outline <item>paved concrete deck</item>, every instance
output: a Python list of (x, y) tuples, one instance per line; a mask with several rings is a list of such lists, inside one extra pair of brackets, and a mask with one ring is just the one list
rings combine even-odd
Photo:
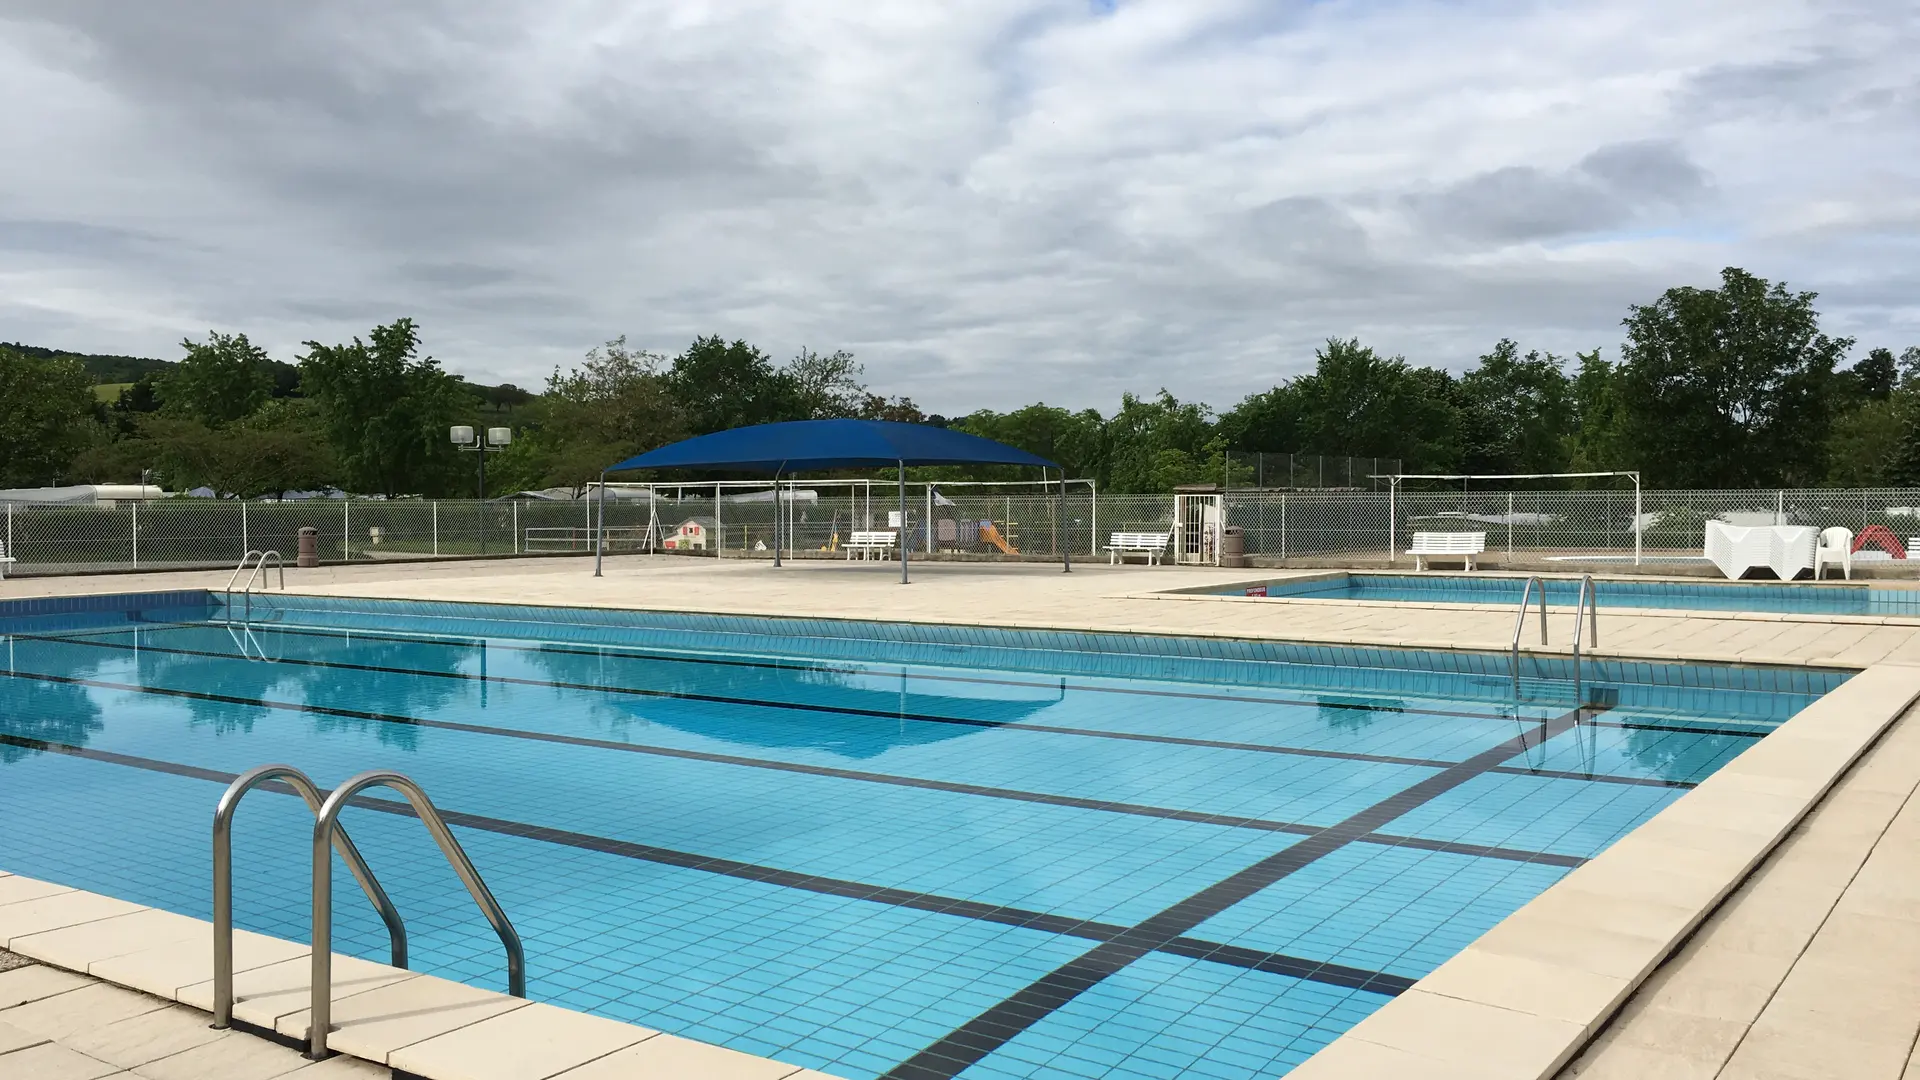
[(1920, 720), (1910, 715), (1893, 728), (1669, 961), (1643, 984), (1619, 1014), (1560, 1076), (1588, 1080), (1915, 1080), (1920, 1074), (1914, 1043), (1920, 1030), (1920, 774)]

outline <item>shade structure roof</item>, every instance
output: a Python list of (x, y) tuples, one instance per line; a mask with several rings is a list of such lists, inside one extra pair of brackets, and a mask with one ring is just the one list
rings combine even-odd
[(934, 426), (889, 421), (832, 419), (775, 423), (727, 430), (680, 441), (630, 458), (609, 467), (609, 472), (648, 468), (691, 468), (783, 473), (896, 465), (996, 464), (1059, 468), (1056, 463), (1028, 452), (986, 438)]

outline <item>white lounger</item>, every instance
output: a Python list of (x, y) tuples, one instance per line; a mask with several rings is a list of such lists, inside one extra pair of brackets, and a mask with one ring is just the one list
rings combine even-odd
[(1466, 571), (1474, 571), (1476, 557), (1485, 551), (1485, 532), (1444, 533), (1440, 532), (1414, 532), (1411, 546), (1406, 553), (1416, 558), (1416, 571), (1424, 571), (1426, 559), (1435, 557), (1448, 558), (1463, 558)]
[(6, 566), (12, 564), (16, 561), (14, 557), (8, 554), (4, 542), (0, 542), (0, 579), (4, 579)]
[(1145, 555), (1149, 566), (1159, 563), (1171, 539), (1171, 533), (1139, 533), (1117, 532), (1111, 534), (1109, 543), (1106, 547), (1110, 557), (1110, 565), (1123, 561), (1127, 555)]
[(897, 533), (893, 531), (854, 531), (847, 542), (842, 546), (848, 560), (852, 559), (855, 553), (859, 553), (863, 561), (876, 554), (884, 558), (895, 547), (897, 540)]

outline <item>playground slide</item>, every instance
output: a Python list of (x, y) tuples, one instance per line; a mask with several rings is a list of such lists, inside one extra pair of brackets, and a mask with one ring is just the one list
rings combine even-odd
[(980, 526), (980, 536), (982, 541), (993, 546), (1003, 553), (1008, 554), (1019, 554), (1018, 550), (1010, 545), (992, 522), (982, 522)]

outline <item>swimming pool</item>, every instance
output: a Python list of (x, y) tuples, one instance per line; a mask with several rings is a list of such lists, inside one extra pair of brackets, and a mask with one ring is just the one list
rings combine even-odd
[[(1530, 656), (1523, 700), (1514, 702), (1504, 656), (958, 627), (256, 596), (251, 624), (228, 624), (208, 593), (0, 604), (7, 678), (0, 678), (0, 867), (205, 918), (209, 909), (208, 831), (214, 801), (234, 774), (267, 761), (292, 762), (327, 786), (368, 767), (397, 767), (431, 792), (526, 941), (531, 997), (850, 1077), (1270, 1076), (1292, 1067), (1847, 676), (1803, 670), (1587, 661), (1600, 706), (1573, 711), (1562, 659)], [(497, 989), (504, 984), (497, 942), (419, 825), (391, 800), (344, 820), (409, 924), (415, 968)], [(306, 938), (309, 815), (296, 798), (262, 793), (241, 809), (235, 832), (237, 922), (248, 930)], [(383, 927), (343, 873), (334, 900), (338, 949), (384, 960)]]
[[(1773, 612), (1803, 614), (1920, 617), (1920, 590), (1882, 588), (1845, 584), (1702, 583), (1606, 579), (1598, 582), (1596, 594), (1601, 607), (1623, 607)], [(1255, 581), (1205, 590), (1210, 594), (1295, 599), (1327, 599), (1396, 602), (1431, 602), (1514, 605), (1520, 600), (1526, 578), (1435, 575), (1343, 574), (1316, 578)], [(1578, 579), (1546, 579), (1549, 604), (1571, 607), (1577, 601)]]

